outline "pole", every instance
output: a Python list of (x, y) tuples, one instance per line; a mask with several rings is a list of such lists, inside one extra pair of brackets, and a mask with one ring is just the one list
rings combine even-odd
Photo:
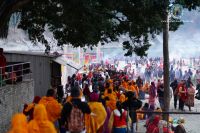
[[(164, 111), (167, 111), (168, 113), (170, 106), (170, 97), (169, 80), (169, 52), (168, 48), (169, 32), (169, 21), (168, 8), (169, 2), (168, 0), (164, 0), (165, 9), (164, 10), (164, 14), (163, 31), (163, 54), (164, 64), (163, 62), (164, 66)], [(166, 115), (165, 114), (164, 119), (167, 120), (168, 116)]]

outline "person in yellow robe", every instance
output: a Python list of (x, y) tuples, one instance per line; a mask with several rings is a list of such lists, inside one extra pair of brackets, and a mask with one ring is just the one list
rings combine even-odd
[(48, 118), (51, 122), (55, 123), (57, 121), (61, 114), (62, 105), (59, 103), (58, 102), (55, 98), (56, 97), (56, 93), (55, 90), (51, 89), (50, 88), (47, 92), (47, 95), (43, 97), (42, 98), (39, 103), (39, 104), (43, 104), (46, 108)]
[(138, 88), (134, 82), (129, 82), (128, 91), (131, 91), (135, 93), (136, 98), (138, 98), (139, 94), (139, 92)]
[(128, 90), (128, 82), (124, 80), (123, 79), (122, 84), (123, 88), (126, 90)]
[(34, 111), (34, 115), (33, 120), (30, 121), (28, 125), (28, 133), (57, 133), (55, 128), (52, 122), (48, 120), (47, 113), (45, 106), (41, 104), (37, 104), (39, 105), (36, 105)]
[(124, 93), (120, 94), (119, 100), (122, 104), (126, 99), (126, 98), (124, 94), (122, 94)]
[(10, 133), (28, 133), (28, 126), (27, 122), (26, 117), (24, 114), (20, 113), (19, 114), (15, 114), (12, 119), (11, 125), (11, 129), (7, 132)]
[(113, 111), (115, 108), (116, 110), (116, 105), (117, 97), (115, 92), (114, 92), (110, 89), (108, 89), (108, 94), (103, 97), (108, 97), (108, 100), (106, 102), (106, 106), (107, 106)]
[(133, 81), (132, 84), (134, 87), (136, 95), (136, 98), (140, 97), (139, 96), (139, 89), (136, 83), (136, 82)]
[(90, 102), (88, 104), (91, 110), (91, 114), (85, 114), (85, 119), (86, 129), (87, 133), (97, 133), (100, 128), (101, 127), (102, 127), (106, 119), (107, 114), (105, 109), (102, 103), (98, 102), (97, 102), (99, 98), (98, 94), (94, 93), (93, 92), (90, 96)]
[(35, 96), (32, 103), (31, 103), (27, 105), (27, 103), (24, 107), (23, 112), (27, 117), (28, 115), (28, 119), (29, 121), (33, 119), (33, 114), (35, 105), (38, 104), (41, 98), (39, 96)]

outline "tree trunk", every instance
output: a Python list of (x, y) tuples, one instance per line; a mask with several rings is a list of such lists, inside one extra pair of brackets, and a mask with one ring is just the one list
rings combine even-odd
[[(163, 51), (164, 65), (163, 63), (164, 67), (164, 111), (169, 111), (170, 105), (170, 96), (169, 79), (169, 52), (168, 47), (169, 31), (169, 23), (168, 6), (168, 0), (165, 0), (165, 7), (164, 20), (165, 20), (163, 24)], [(167, 120), (168, 116), (167, 114), (165, 117), (164, 115), (164, 119)]]

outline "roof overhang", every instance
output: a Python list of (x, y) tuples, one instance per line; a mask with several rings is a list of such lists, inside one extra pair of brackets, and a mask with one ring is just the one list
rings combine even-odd
[(77, 71), (81, 69), (83, 67), (81, 65), (73, 61), (69, 60), (66, 58), (62, 56), (58, 56), (60, 57), (57, 57), (54, 59), (53, 60), (58, 63), (65, 66), (68, 66), (77, 70)]

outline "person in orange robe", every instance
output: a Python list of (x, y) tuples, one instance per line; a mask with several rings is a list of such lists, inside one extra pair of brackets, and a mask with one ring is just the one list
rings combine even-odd
[(102, 127), (106, 119), (107, 114), (105, 109), (102, 103), (98, 102), (97, 102), (99, 98), (98, 95), (99, 94), (92, 93), (90, 96), (90, 102), (88, 104), (91, 110), (91, 114), (85, 114), (85, 119), (86, 129), (87, 133), (97, 133), (99, 131), (100, 127)]
[(42, 98), (39, 103), (39, 104), (43, 104), (46, 107), (48, 119), (52, 122), (55, 123), (57, 121), (61, 114), (62, 105), (59, 103), (58, 102), (55, 98), (56, 97), (56, 93), (54, 89), (50, 89), (47, 91), (47, 95), (43, 97)]
[(128, 82), (124, 80), (123, 79), (122, 84), (123, 88), (126, 90), (128, 90)]
[(120, 94), (119, 100), (122, 104), (126, 99), (126, 98), (124, 94), (122, 94), (124, 93)]
[(113, 91), (113, 87), (108, 81), (105, 86), (104, 97), (105, 97), (109, 95), (108, 90), (111, 90), (113, 95), (117, 96), (115, 95), (117, 94)]
[(30, 121), (28, 125), (28, 133), (57, 133), (55, 128), (52, 122), (48, 120), (47, 113), (45, 106), (41, 104), (37, 104), (39, 105), (36, 105), (34, 111), (34, 115), (33, 120)]
[(35, 104), (36, 106), (39, 102), (41, 98), (39, 96), (35, 96), (32, 103), (31, 103), (27, 105), (26, 104), (23, 110), (23, 112), (27, 117), (28, 115), (28, 119), (29, 121), (33, 119), (33, 115)]
[(106, 106), (107, 106), (113, 111), (115, 108), (116, 110), (116, 103), (117, 97), (115, 93), (116, 92), (114, 92), (110, 89), (108, 89), (108, 94), (104, 97), (108, 97), (108, 99), (110, 100), (106, 101)]
[(134, 82), (129, 82), (128, 92), (129, 91), (131, 91), (135, 93), (136, 97), (137, 98), (138, 98), (138, 94), (139, 92), (138, 88)]
[(11, 125), (11, 129), (7, 132), (10, 133), (28, 133), (28, 126), (27, 122), (26, 117), (24, 114), (20, 113), (19, 114), (15, 114), (12, 119)]

